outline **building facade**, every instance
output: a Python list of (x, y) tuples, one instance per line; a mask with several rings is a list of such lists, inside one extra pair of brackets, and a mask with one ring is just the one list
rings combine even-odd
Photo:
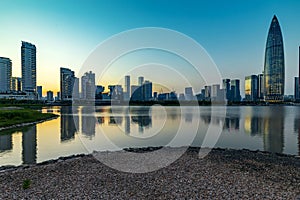
[(125, 89), (124, 96), (124, 100), (129, 100), (131, 95), (130, 88), (130, 76), (128, 75), (126, 76), (125, 77)]
[(258, 74), (258, 99), (263, 100), (264, 98), (264, 75), (262, 74)]
[(71, 100), (73, 97), (73, 88), (75, 91), (75, 81), (76, 79), (74, 71), (70, 70), (71, 69), (61, 67), (60, 70), (60, 100), (64, 101), (67, 100)]
[(206, 101), (210, 101), (211, 99), (211, 93), (212, 87), (210, 86), (205, 86), (204, 90), (205, 88), (205, 93), (204, 97)]
[(12, 78), (12, 64), (10, 58), (0, 57), (0, 92), (9, 92), (11, 90)]
[(21, 56), (22, 76), (22, 91), (31, 92), (35, 92), (36, 90), (36, 46), (30, 43), (22, 41), (21, 52)]
[(91, 70), (90, 72), (86, 72), (81, 78), (81, 95), (82, 99), (94, 99), (95, 97), (95, 72), (94, 74)]
[(123, 100), (123, 89), (121, 85), (109, 85), (108, 88), (110, 90), (109, 95), (111, 100)]
[(223, 87), (221, 87), (225, 90), (225, 94), (226, 100), (230, 100), (231, 98), (230, 94), (231, 96), (230, 88), (230, 79), (224, 79), (222, 80), (223, 84)]
[(258, 99), (258, 93), (259, 89), (258, 80), (258, 76), (254, 75), (250, 75), (252, 76), (246, 76), (245, 79), (245, 99), (248, 101), (257, 101)]
[(194, 96), (192, 87), (186, 87), (185, 89), (185, 93), (184, 97), (185, 95), (185, 100), (189, 101), (193, 100), (193, 98)]
[(138, 77), (138, 85), (141, 86), (144, 82), (144, 77), (140, 76), (142, 77)]
[(142, 86), (143, 90), (143, 95), (144, 93), (143, 98), (143, 100), (148, 101), (152, 99), (152, 82), (151, 82), (147, 80), (146, 80)]
[(285, 69), (284, 52), (283, 39), (281, 29), (277, 18), (274, 14), (269, 30), (266, 45), (265, 53), (264, 72), (264, 97), (265, 101), (270, 102), (279, 102), (283, 101), (284, 94), (285, 76)]
[(37, 88), (38, 100), (41, 100), (42, 98), (42, 86), (37, 86)]
[(21, 91), (22, 89), (21, 85), (22, 87), (21, 78), (19, 77), (12, 77), (12, 81), (11, 90), (14, 91)]
[(299, 77), (295, 77), (294, 82), (294, 97), (295, 101), (299, 102), (300, 100), (300, 95), (299, 91), (300, 93), (299, 88)]
[(238, 79), (234, 79), (236, 80), (231, 80), (231, 101), (234, 102), (239, 102), (241, 101), (240, 88), (240, 80)]
[(53, 91), (47, 91), (47, 101), (53, 101), (54, 100), (53, 95)]
[(298, 102), (300, 102), (300, 77), (299, 79), (300, 75), (300, 45), (299, 47), (299, 61), (298, 65), (299, 65), (298, 73), (299, 73), (298, 77), (295, 77), (294, 88), (294, 100)]

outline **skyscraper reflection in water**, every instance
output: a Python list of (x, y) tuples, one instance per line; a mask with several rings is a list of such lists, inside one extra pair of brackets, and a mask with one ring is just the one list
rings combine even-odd
[(295, 118), (294, 121), (294, 132), (298, 134), (298, 154), (300, 157), (300, 118)]
[(10, 134), (6, 134), (8, 135), (0, 135), (0, 152), (9, 151), (7, 150), (12, 150), (12, 135)]
[(233, 112), (226, 112), (226, 115), (223, 127), (223, 130), (230, 130), (228, 131), (239, 130), (240, 128), (240, 109), (239, 107), (235, 107)]
[(127, 114), (124, 118), (125, 120), (124, 119), (125, 123), (125, 132), (126, 134), (130, 134), (130, 118)]
[(188, 112), (186, 113), (185, 114), (185, 122), (192, 122), (193, 117), (193, 113), (189, 112)]
[(61, 141), (63, 142), (71, 140), (73, 140), (76, 132), (77, 132), (77, 128), (79, 128), (79, 121), (77, 113), (74, 113), (74, 116), (72, 107), (66, 107), (64, 106), (60, 108), (61, 117), (60, 118), (60, 123), (61, 137)]
[[(247, 108), (247, 110), (244, 121), (244, 131), (252, 136), (256, 136), (257, 135), (263, 137), (263, 146), (265, 151), (277, 153), (283, 153), (284, 143), (284, 134), (283, 130), (284, 126), (285, 108), (284, 106), (258, 107), (252, 106)], [(264, 112), (264, 116), (257, 117), (257, 112)]]
[(110, 116), (109, 124), (112, 125), (121, 125), (123, 120), (123, 117), (119, 116)]
[(275, 106), (273, 107), (269, 107), (268, 112), (269, 110), (268, 116), (264, 117), (263, 129), (262, 134), (263, 132), (264, 144), (264, 150), (266, 151), (278, 153), (282, 153), (283, 152), (284, 144), (284, 136), (283, 132), (285, 112), (285, 107), (283, 106)]
[(142, 109), (136, 109), (138, 110), (133, 109), (130, 111), (133, 115), (131, 117), (132, 122), (138, 124), (138, 129), (139, 133), (143, 133), (145, 127), (148, 128), (148, 127), (150, 128), (152, 124), (152, 120), (150, 116), (149, 115), (150, 107), (146, 107)]
[(96, 117), (94, 116), (93, 109), (90, 107), (83, 107), (81, 111), (81, 120), (82, 134), (90, 138), (91, 140), (95, 135)]
[(36, 125), (32, 126), (27, 128), (29, 129), (24, 130), (22, 134), (22, 148), (23, 148), (22, 152), (22, 156), (23, 164), (32, 164), (36, 163), (37, 145), (37, 138), (36, 136), (37, 132)]

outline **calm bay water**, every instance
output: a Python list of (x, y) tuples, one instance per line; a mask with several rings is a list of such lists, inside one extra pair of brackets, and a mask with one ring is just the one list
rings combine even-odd
[(300, 155), (300, 107), (294, 106), (274, 106), (202, 107), (163, 107), (159, 106), (145, 107), (113, 107), (105, 106), (96, 108), (84, 107), (54, 107), (45, 109), (41, 112), (51, 112), (61, 115), (56, 119), (52, 120), (19, 130), (0, 135), (0, 166), (9, 165), (31, 164), (74, 154), (89, 153), (95, 150), (100, 151), (113, 151), (128, 147), (165, 146), (201, 146), (207, 134), (209, 127), (215, 130), (219, 127), (222, 132), (215, 135), (217, 147), (227, 148), (261, 150), (296, 155)]

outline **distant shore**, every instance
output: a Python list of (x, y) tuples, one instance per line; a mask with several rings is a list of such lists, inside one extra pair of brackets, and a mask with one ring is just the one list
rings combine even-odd
[[(92, 155), (80, 155), (57, 159), (30, 166), (26, 165), (17, 167), (0, 167), (0, 198), (6, 199), (33, 198), (60, 199), (64, 198), (113, 199), (163, 199), (194, 198), (210, 199), (214, 198), (257, 199), (296, 199), (300, 197), (300, 157), (256, 151), (223, 149), (213, 149), (205, 158), (198, 158), (199, 148), (189, 148), (183, 156), (167, 167), (148, 173), (127, 173), (112, 169), (99, 161)], [(127, 151), (142, 153), (146, 151), (155, 151), (155, 148), (145, 148), (143, 149), (127, 149)], [(164, 151), (166, 158), (179, 148), (168, 148)], [(113, 156), (121, 156), (125, 151), (111, 152)], [(106, 154), (110, 152), (103, 152), (99, 154)]]
[(268, 106), (272, 105), (295, 106), (300, 106), (300, 102), (287, 101), (274, 103), (270, 103), (262, 101), (257, 101), (251, 102), (253, 101), (229, 102), (223, 101), (219, 102), (215, 101), (197, 100), (188, 101), (176, 100), (161, 100), (139, 101), (135, 101), (129, 100), (131, 101), (116, 100), (110, 101), (112, 100), (105, 100), (93, 99), (89, 100), (59, 101), (50, 102), (34, 100), (5, 100), (1, 99), (0, 102), (0, 108), (6, 106), (23, 107), (27, 108), (40, 109), (44, 107), (55, 106), (113, 106), (151, 106), (153, 105), (172, 106), (219, 106), (217, 105), (224, 106)]

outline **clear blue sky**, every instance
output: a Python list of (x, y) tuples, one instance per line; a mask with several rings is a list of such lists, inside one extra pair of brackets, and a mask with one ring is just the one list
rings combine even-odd
[(272, 17), (276, 13), (283, 32), (286, 64), (286, 94), (293, 94), (293, 77), (298, 74), (298, 47), (300, 43), (300, 28), (299, 24), (300, 14), (300, 1), (294, 0), (205, 0), (185, 1), (174, 0), (170, 1), (164, 0), (94, 0), (1, 0), (0, 25), (0, 56), (12, 58), (14, 76), (20, 76), (21, 69), (20, 64), (20, 52), (21, 40), (32, 42), (37, 46), (38, 54), (38, 85), (43, 85), (45, 89), (58, 90), (59, 86), (59, 67), (63, 66), (71, 68), (78, 72), (82, 64), (93, 49), (102, 41), (115, 34), (129, 29), (143, 27), (162, 27), (172, 29), (183, 33), (194, 39), (205, 48), (217, 65), (223, 77), (242, 79), (242, 91), (244, 76), (261, 73), (263, 68), (265, 44), (268, 30)]

